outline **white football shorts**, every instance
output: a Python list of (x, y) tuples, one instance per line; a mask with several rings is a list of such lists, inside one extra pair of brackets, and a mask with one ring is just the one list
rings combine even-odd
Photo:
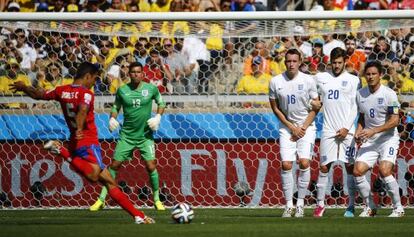
[(312, 159), (314, 146), (316, 135), (316, 126), (312, 125), (307, 128), (307, 129), (304, 137), (296, 141), (291, 141), (290, 139), (292, 135), (290, 131), (286, 128), (282, 128), (278, 131), (280, 131), (280, 155), (282, 161), (296, 161), (297, 158)]
[(392, 138), (386, 141), (376, 141), (370, 142), (370, 141), (363, 143), (358, 151), (356, 161), (366, 163), (371, 169), (377, 162), (385, 161), (389, 161), (394, 165), (396, 160), (398, 152), (399, 146), (399, 137), (395, 138)]
[(322, 134), (320, 145), (320, 165), (326, 165), (336, 161), (341, 161), (347, 163), (353, 164), (355, 159), (356, 151), (357, 147), (354, 138), (353, 134), (348, 134), (344, 140), (338, 140), (335, 136), (335, 134), (324, 135)]

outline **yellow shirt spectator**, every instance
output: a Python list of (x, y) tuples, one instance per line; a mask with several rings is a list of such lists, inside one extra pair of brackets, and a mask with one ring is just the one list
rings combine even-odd
[[(27, 75), (21, 74), (20, 73), (13, 79), (14, 78), (9, 78), (7, 75), (3, 76), (0, 77), (0, 95), (21, 95), (25, 94), (23, 92), (19, 92), (15, 93), (11, 90), (10, 91), (10, 86), (15, 83), (15, 82), (20, 81), (24, 82), (25, 85), (30, 86), (31, 84), (30, 80)], [(10, 103), (6, 105), (8, 106), (6, 107), (13, 108), (20, 108), (22, 107), (20, 103)]]
[[(138, 33), (144, 34), (148, 33), (152, 31), (152, 23), (147, 21), (145, 22), (137, 22), (135, 26), (134, 26), (137, 30)], [(135, 37), (137, 36), (133, 36), (131, 37)]]
[(208, 50), (222, 50), (223, 48), (223, 41), (222, 37), (224, 32), (223, 27), (222, 27), (218, 24), (211, 24), (210, 27), (210, 32), (209, 30), (210, 35), (207, 39), (206, 42), (206, 46)]
[(104, 66), (105, 69), (108, 68), (108, 67), (112, 62), (115, 58), (119, 50), (118, 48), (112, 48), (114, 49), (110, 49), (109, 54), (105, 57)]
[[(159, 0), (155, 1), (155, 2), (151, 4), (151, 10), (149, 11), (154, 12), (169, 12), (170, 10), (170, 8), (172, 0)], [(160, 6), (156, 3), (160, 1), (161, 1), (165, 2), (164, 1), (167, 3), (163, 6)]]
[(414, 80), (410, 78), (410, 77), (409, 73), (405, 72), (402, 72), (404, 73), (397, 75), (399, 76), (399, 80), (402, 82), (402, 86), (399, 92), (404, 93), (414, 93)]
[(172, 24), (172, 26), (170, 25), (171, 23), (166, 21), (164, 21), (161, 27), (160, 31), (164, 36), (173, 38), (176, 32), (180, 32), (184, 35), (188, 35), (190, 33), (190, 29), (188, 23), (189, 22), (179, 21), (174, 21)]
[(141, 12), (150, 12), (151, 10), (151, 6), (148, 2), (147, 0), (140, 0), (138, 4), (139, 10)]
[(67, 11), (70, 12), (79, 12), (79, 8), (78, 5), (74, 4), (68, 4), (67, 7)]
[(109, 91), (111, 94), (115, 94), (118, 89), (119, 88), (123, 85), (129, 83), (129, 79), (125, 80), (127, 81), (122, 81), (122, 80), (118, 78), (113, 80), (112, 80), (109, 87)]
[[(128, 39), (133, 45), (137, 42), (138, 38), (138, 36), (144, 34), (144, 35), (150, 32), (151, 32), (152, 24), (151, 22), (138, 22), (135, 24), (131, 24), (119, 22), (118, 22), (113, 25), (100, 26), (100, 30), (104, 32), (112, 34), (114, 33), (121, 32), (131, 33), (132, 36)], [(112, 39), (112, 40), (114, 47), (117, 47), (119, 43), (118, 39), (115, 35)]]
[(39, 78), (38, 85), (41, 89), (42, 88), (47, 91), (51, 90), (57, 87), (57, 86), (68, 85), (73, 83), (73, 79), (71, 78), (59, 78), (58, 80), (50, 81), (46, 80), (45, 78), (41, 78), (40, 80)]
[(236, 89), (236, 92), (242, 94), (242, 93), (249, 94), (267, 94), (269, 89), (269, 84), (272, 77), (270, 74), (265, 73), (258, 76), (248, 75), (242, 77), (239, 82)]
[[(246, 75), (251, 75), (252, 73), (252, 66), (253, 56), (251, 55), (249, 55), (246, 59), (243, 66), (243, 74)], [(256, 56), (261, 58), (261, 62), (259, 66), (260, 70), (265, 73), (269, 74), (271, 73), (270, 66), (270, 60), (264, 58), (260, 56)]]
[[(237, 93), (242, 94), (267, 94), (269, 89), (269, 84), (271, 80), (272, 76), (270, 74), (266, 73), (261, 73), (259, 67), (259, 63), (253, 63), (252, 68), (253, 74), (255, 75), (246, 75), (241, 78), (237, 86), (236, 91)], [(247, 103), (243, 103), (243, 107), (265, 107), (269, 104), (265, 102), (256, 102), (252, 103), (248, 102)], [(254, 58), (253, 61), (255, 61)]]
[(275, 76), (280, 74), (286, 71), (285, 59), (283, 58), (281, 61), (277, 62), (272, 60), (270, 63), (270, 67), (272, 74), (273, 75)]
[(34, 12), (36, 11), (35, 6), (35, 1), (31, 0), (19, 0), (14, 2), (18, 2), (20, 6), (20, 12)]
[[(103, 64), (104, 69), (108, 69), (108, 68), (112, 63), (115, 59), (120, 49), (118, 48), (110, 48), (108, 54), (106, 55), (102, 55), (100, 56), (104, 57), (104, 66)], [(108, 42), (105, 43), (108, 44)]]

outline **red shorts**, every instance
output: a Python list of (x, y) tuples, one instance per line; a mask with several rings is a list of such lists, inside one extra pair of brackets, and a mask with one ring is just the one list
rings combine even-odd
[(78, 157), (84, 160), (94, 164), (97, 164), (102, 170), (105, 169), (105, 165), (104, 165), (101, 153), (101, 149), (99, 144), (81, 144), (78, 142), (70, 142), (69, 147), (70, 153), (72, 154), (73, 158)]

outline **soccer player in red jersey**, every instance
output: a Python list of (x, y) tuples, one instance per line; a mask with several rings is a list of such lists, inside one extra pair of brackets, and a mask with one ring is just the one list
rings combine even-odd
[(45, 92), (43, 89), (27, 86), (20, 82), (14, 83), (11, 87), (12, 90), (25, 92), (29, 96), (34, 99), (49, 100), (55, 100), (59, 102), (63, 111), (64, 117), (70, 132), (69, 150), (62, 146), (56, 141), (51, 141), (46, 144), (45, 148), (55, 154), (59, 154), (73, 166), (77, 172), (84, 175), (84, 177), (93, 182), (99, 181), (107, 187), (110, 196), (135, 219), (135, 223), (140, 224), (150, 224), (155, 223), (153, 219), (144, 215), (144, 213), (136, 209), (125, 194), (119, 188), (102, 161), (100, 146), (98, 140), (97, 129), (94, 120), (94, 95), (90, 88), (92, 88), (99, 73), (99, 66), (88, 62), (85, 62), (79, 65), (73, 84), (57, 87), (53, 90)]

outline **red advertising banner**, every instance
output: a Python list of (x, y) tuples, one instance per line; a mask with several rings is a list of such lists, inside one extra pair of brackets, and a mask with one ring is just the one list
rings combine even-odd
[[(158, 171), (160, 175), (161, 192), (168, 205), (178, 201), (186, 201), (196, 206), (238, 206), (242, 201), (235, 193), (232, 186), (239, 181), (243, 181), (249, 184), (252, 193), (242, 199), (247, 206), (271, 206), (284, 204), (280, 175), (279, 146), (273, 142), (244, 142), (207, 143), (195, 142), (170, 142), (157, 144)], [(100, 186), (96, 184), (91, 184), (71, 169), (69, 163), (42, 150), (42, 144), (26, 142), (27, 143), (0, 143), (0, 190), (7, 195), (9, 201), (8, 205), (15, 207), (43, 206), (48, 207), (69, 207), (88, 206), (94, 202), (100, 193)], [(117, 181), (124, 181), (128, 187), (124, 189), (137, 205), (152, 205), (152, 197), (147, 195), (150, 185), (147, 173), (137, 152), (131, 162), (126, 162), (119, 172)], [(402, 143), (396, 167), (396, 175), (401, 188), (404, 203), (413, 203), (414, 174), (414, 148), (411, 142)], [(343, 181), (344, 173), (343, 165), (338, 163), (334, 165), (330, 175), (330, 185), (334, 188), (327, 190), (328, 204), (343, 204), (346, 200), (346, 185)], [(310, 190), (307, 200), (308, 204), (314, 203), (315, 188), (318, 172), (318, 156), (312, 163), (312, 172)], [(113, 154), (115, 143), (102, 142), (102, 147), (104, 163), (108, 165)], [(378, 187), (377, 172), (375, 168), (370, 177), (374, 188), (379, 189), (376, 198), (379, 202), (390, 203)], [(317, 155), (318, 145), (314, 151)]]

